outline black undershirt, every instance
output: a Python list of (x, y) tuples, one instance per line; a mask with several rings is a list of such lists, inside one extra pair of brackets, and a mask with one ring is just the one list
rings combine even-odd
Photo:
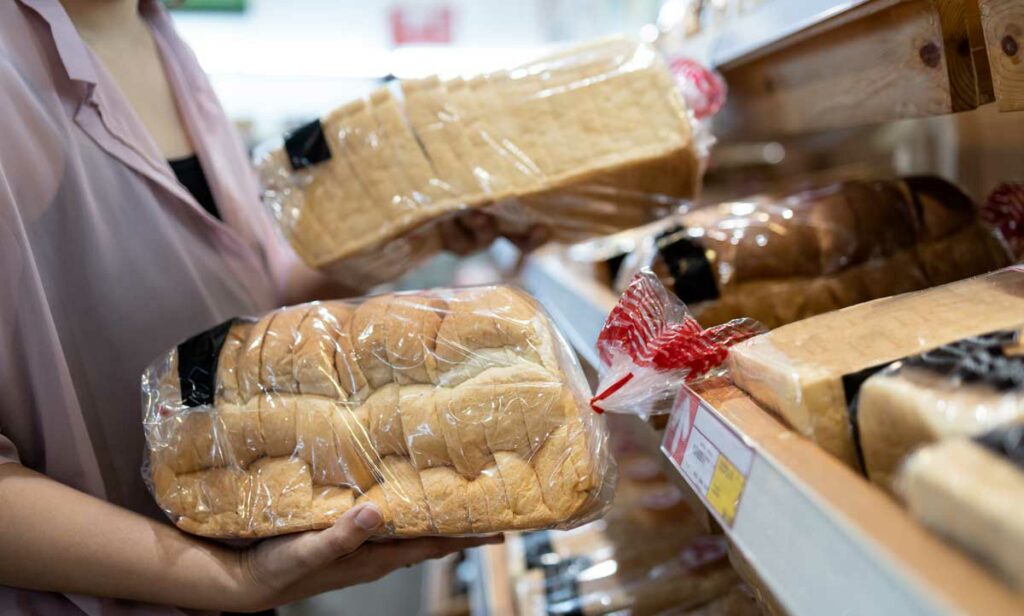
[(215, 218), (220, 219), (221, 217), (204, 172), (197, 156), (193, 154), (189, 157), (168, 161), (178, 180), (193, 196), (200, 205)]

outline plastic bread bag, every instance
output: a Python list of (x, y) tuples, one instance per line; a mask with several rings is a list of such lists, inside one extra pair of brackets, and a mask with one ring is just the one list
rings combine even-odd
[(970, 438), (949, 439), (922, 448), (909, 457), (902, 467), (895, 482), (896, 489), (911, 514), (925, 525), (950, 540), (989, 567), (1018, 592), (1024, 592), (1024, 518), (1020, 515), (1024, 507), (1024, 423), (1016, 422)]
[(860, 387), (853, 403), (852, 415), (856, 442), (867, 475), (875, 483), (890, 491), (892, 479), (906, 456), (922, 446), (944, 439), (975, 436), (1007, 423), (1024, 421), (1024, 349), (1021, 338), (1024, 317), (1021, 313), (1021, 327), (996, 331), (955, 341), (894, 363), (866, 379)]
[[(342, 106), (288, 136), (282, 145), (272, 144), (259, 148), (256, 158), (264, 200), (294, 248), (307, 264), (344, 278), (349, 284), (367, 287), (391, 279), (442, 248), (441, 223), (471, 209), (484, 209), (496, 217), (499, 233), (515, 234), (535, 224), (545, 226), (552, 241), (570, 241), (640, 225), (667, 212), (666, 202), (693, 197), (698, 188), (700, 166), (686, 107), (671, 74), (653, 48), (624, 39), (608, 39), (577, 46), (506, 71), (448, 80), (434, 77), (400, 83), (401, 97), (386, 88)], [(404, 257), (374, 264), (374, 255), (395, 253)]]
[[(716, 325), (740, 317), (751, 317), (771, 328), (876, 298), (922, 289), (985, 273), (1013, 262), (999, 233), (985, 225), (971, 200), (952, 184), (936, 177), (910, 177), (900, 180), (846, 181), (782, 196), (763, 195), (691, 210), (673, 218), (674, 226), (658, 230), (637, 241), (637, 248), (623, 260), (615, 287), (621, 292), (639, 269), (648, 267), (685, 302), (702, 326)], [(985, 218), (1008, 219), (1005, 213), (993, 212)]]
[(610, 313), (597, 341), (600, 360), (600, 381), (595, 395), (590, 402), (592, 408), (599, 413), (607, 411), (638, 415), (642, 417), (667, 413), (683, 385), (721, 374), (731, 346), (767, 331), (763, 325), (751, 319), (738, 319), (706, 329), (699, 325), (683, 302), (667, 290), (651, 270), (642, 270), (634, 278)]
[(614, 555), (604, 558), (579, 555), (549, 560), (525, 572), (516, 582), (516, 595), (520, 613), (527, 615), (576, 614), (592, 615), (618, 613), (652, 614), (669, 609), (694, 608), (704, 605), (729, 592), (738, 581), (728, 563), (726, 541), (722, 536), (702, 536), (693, 538), (680, 549), (664, 555), (662, 560), (646, 566), (633, 568), (622, 567)]
[(326, 527), (353, 505), (371, 501), (383, 512), (386, 536), (469, 535), (521, 529), (574, 527), (602, 514), (614, 490), (614, 467), (607, 450), (605, 421), (586, 406), (589, 390), (576, 357), (536, 302), (525, 293), (504, 286), (391, 294), (351, 301), (318, 302), (279, 309), (258, 318), (237, 318), (189, 338), (157, 360), (142, 376), (148, 462), (143, 472), (158, 504), (183, 531), (215, 538), (252, 538)]

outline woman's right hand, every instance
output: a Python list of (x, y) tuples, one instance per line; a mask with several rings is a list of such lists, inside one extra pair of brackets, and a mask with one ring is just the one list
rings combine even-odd
[(372, 581), (400, 568), (469, 548), (491, 543), (499, 543), (504, 539), (501, 535), (479, 538), (441, 538), (435, 537), (366, 543), (382, 523), (381, 513), (373, 504), (364, 504), (347, 511), (331, 528), (265, 540), (239, 553), (238, 572), (238, 602), (240, 611), (256, 611), (268, 609), (327, 591)]

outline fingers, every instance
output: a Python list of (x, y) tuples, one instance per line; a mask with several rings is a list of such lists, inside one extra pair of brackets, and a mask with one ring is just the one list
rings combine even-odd
[(452, 553), (484, 545), (501, 543), (505, 540), (503, 534), (484, 537), (450, 538), (432, 537), (402, 540), (367, 545), (346, 561), (357, 561), (366, 566), (361, 570), (368, 576), (363, 582), (377, 579), (397, 569), (419, 563), (426, 560), (440, 558)]
[(367, 503), (353, 508), (338, 519), (332, 527), (319, 531), (313, 531), (290, 537), (279, 545), (272, 548), (272, 553), (266, 554), (267, 558), (275, 560), (274, 566), (288, 569), (293, 576), (323, 567), (357, 550), (381, 526), (383, 519), (380, 511), (374, 505)]
[(289, 602), (331, 590), (368, 582), (378, 579), (397, 569), (466, 549), (483, 545), (504, 542), (502, 534), (487, 537), (402, 539), (377, 543), (369, 543), (324, 567), (307, 569), (294, 576), (292, 582), (278, 592), (274, 605)]
[(470, 211), (439, 225), (440, 232), (445, 249), (455, 254), (462, 256), (468, 255), (489, 245), (496, 237), (496, 225), (491, 217), (481, 212), (475, 211)]
[(523, 253), (529, 253), (546, 243), (551, 239), (551, 235), (550, 231), (546, 226), (536, 225), (526, 233), (509, 238), (519, 249)]

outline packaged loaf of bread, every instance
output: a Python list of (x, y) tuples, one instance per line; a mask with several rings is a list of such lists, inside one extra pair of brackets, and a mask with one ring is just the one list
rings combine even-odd
[(895, 486), (910, 512), (923, 523), (954, 542), (995, 570), (1015, 589), (1024, 593), (1024, 503), (1024, 424), (1016, 422), (972, 438), (949, 439), (923, 448), (909, 457), (896, 478)]
[[(866, 473), (874, 483), (891, 490), (891, 480), (904, 458), (918, 447), (946, 438), (974, 436), (1004, 424), (1024, 420), (1024, 347), (1021, 343), (1021, 328), (991, 332), (956, 341), (895, 363), (867, 379), (861, 387), (855, 403), (856, 434)], [(1019, 321), (1024, 327), (1024, 312)]]
[(1012, 262), (1006, 246), (999, 236), (982, 222), (973, 201), (952, 184), (936, 177), (911, 177), (900, 180), (851, 180), (783, 196), (762, 196), (695, 209), (673, 217), (674, 227), (660, 229), (643, 239), (618, 270), (616, 288), (621, 292), (640, 268), (649, 267), (685, 302), (697, 320), (706, 327), (741, 317), (754, 318), (770, 328), (869, 300), (939, 285), (998, 269)]
[[(959, 340), (1003, 330), (1019, 328), (1024, 317), (1024, 266), (1013, 267), (926, 290), (876, 300), (791, 323), (735, 345), (728, 351), (727, 364), (733, 381), (765, 407), (779, 414), (790, 426), (854, 468), (861, 466), (851, 413), (865, 379), (892, 362), (909, 358)], [(881, 407), (862, 423), (872, 439), (889, 430), (893, 439), (907, 438), (896, 434), (921, 417), (920, 412)], [(919, 387), (904, 404), (911, 405), (928, 395)], [(972, 391), (961, 392), (968, 404)], [(880, 451), (890, 446), (882, 439)]]
[(569, 528), (598, 516), (610, 500), (613, 479), (603, 419), (587, 408), (588, 387), (575, 356), (534, 299), (513, 288), (495, 286), (384, 295), (360, 300), (320, 302), (282, 308), (257, 318), (236, 318), (189, 338), (157, 360), (143, 375), (144, 425), (149, 454), (145, 475), (157, 502), (183, 531), (216, 538), (260, 537), (326, 527), (355, 504), (372, 501), (383, 512), (386, 536), (485, 534), (513, 529)]
[(554, 240), (573, 240), (636, 226), (668, 211), (677, 199), (693, 197), (699, 183), (699, 163), (688, 112), (671, 75), (653, 48), (623, 39), (608, 39), (572, 48), (514, 68), (469, 78), (408, 80), (400, 83), (401, 97), (387, 87), (340, 107), (289, 135), (282, 145), (263, 146), (256, 157), (265, 201), (291, 244), (307, 264), (344, 277), (348, 283), (368, 285), (389, 279), (442, 248), (441, 224), (467, 210), (484, 208), (496, 217), (499, 233), (514, 234), (541, 224)]

